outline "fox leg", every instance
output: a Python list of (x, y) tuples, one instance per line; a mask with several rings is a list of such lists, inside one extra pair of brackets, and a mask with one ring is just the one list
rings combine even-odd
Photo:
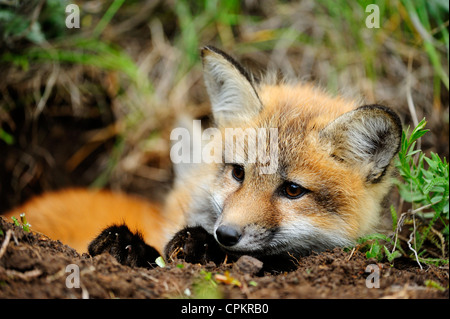
[(165, 247), (164, 252), (165, 260), (170, 261), (176, 258), (183, 259), (187, 262), (205, 264), (210, 261), (212, 261), (217, 264), (221, 263), (227, 258), (225, 253), (215, 239), (213, 235), (209, 234), (203, 227), (199, 226), (194, 227), (186, 227), (175, 234)]
[(144, 242), (142, 235), (138, 232), (132, 233), (126, 225), (122, 224), (123, 225), (113, 225), (105, 229), (89, 244), (88, 249), (89, 255), (94, 256), (106, 252), (112, 255), (121, 264), (133, 267), (139, 267), (152, 268), (156, 266), (155, 261), (160, 255), (158, 251)]

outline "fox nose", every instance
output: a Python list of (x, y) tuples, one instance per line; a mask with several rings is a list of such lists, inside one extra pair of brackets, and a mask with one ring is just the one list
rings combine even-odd
[(232, 246), (238, 243), (241, 237), (241, 232), (235, 228), (230, 226), (222, 225), (221, 224), (216, 231), (216, 235), (218, 242), (224, 246)]

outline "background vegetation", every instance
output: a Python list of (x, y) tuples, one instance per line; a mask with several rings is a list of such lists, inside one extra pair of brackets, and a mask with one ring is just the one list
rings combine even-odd
[[(335, 94), (364, 97), (366, 103), (386, 104), (397, 110), (406, 126), (410, 125), (398, 163), (401, 174), (397, 183), (400, 195), (394, 200), (392, 208), (393, 225), (391, 237), (376, 236), (362, 240), (370, 257), (393, 258), (403, 255), (427, 262), (448, 263), (448, 169), (449, 75), (448, 2), (443, 0), (312, 1), (204, 0), (199, 1), (119, 0), (64, 1), (60, 0), (0, 0), (0, 179), (0, 211), (4, 211), (41, 191), (73, 185), (118, 189), (160, 200), (170, 185), (172, 174), (168, 151), (168, 136), (176, 115), (187, 110), (201, 117), (208, 113), (208, 103), (202, 81), (199, 47), (210, 43), (232, 54), (257, 73), (273, 67), (288, 76), (314, 82)], [(66, 5), (76, 3), (80, 7), (81, 28), (66, 28)], [(365, 22), (370, 13), (365, 11), (369, 3), (376, 3), (380, 10), (380, 28), (367, 28)], [(419, 123), (424, 117), (427, 121), (428, 134)]]

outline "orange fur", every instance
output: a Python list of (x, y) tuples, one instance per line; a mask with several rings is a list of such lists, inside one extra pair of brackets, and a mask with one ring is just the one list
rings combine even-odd
[(56, 192), (50, 192), (34, 198), (23, 205), (10, 211), (5, 217), (18, 216), (23, 212), (32, 229), (70, 246), (81, 253), (87, 251), (88, 243), (94, 239), (106, 226), (124, 222), (133, 230), (139, 230), (148, 242), (161, 252), (165, 241), (163, 234), (165, 223), (160, 213), (160, 206), (137, 198), (118, 193), (103, 190), (67, 189)]

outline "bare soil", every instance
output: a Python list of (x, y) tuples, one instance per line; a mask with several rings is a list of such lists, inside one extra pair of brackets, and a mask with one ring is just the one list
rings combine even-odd
[[(44, 235), (28, 232), (0, 217), (0, 228), (3, 233), (0, 237), (0, 298), (36, 298), (40, 299), (67, 298), (153, 298), (164, 299), (173, 298), (278, 299), (301, 298), (315, 299), (328, 298), (449, 298), (449, 270), (428, 265), (422, 270), (411, 260), (395, 260), (394, 264), (378, 263), (374, 260), (368, 260), (362, 252), (337, 249), (304, 257), (298, 260), (298, 268), (294, 271), (282, 273), (260, 273), (261, 263), (256, 259), (246, 256), (242, 257), (236, 263), (216, 265), (212, 263), (206, 265), (190, 264), (180, 260), (155, 269), (131, 268), (120, 264), (107, 253), (93, 258), (86, 254), (80, 255), (75, 250), (60, 242), (51, 240)], [(368, 264), (379, 270), (379, 288), (366, 286), (375, 283), (374, 274), (366, 270)], [(74, 280), (79, 270), (79, 289)]]

